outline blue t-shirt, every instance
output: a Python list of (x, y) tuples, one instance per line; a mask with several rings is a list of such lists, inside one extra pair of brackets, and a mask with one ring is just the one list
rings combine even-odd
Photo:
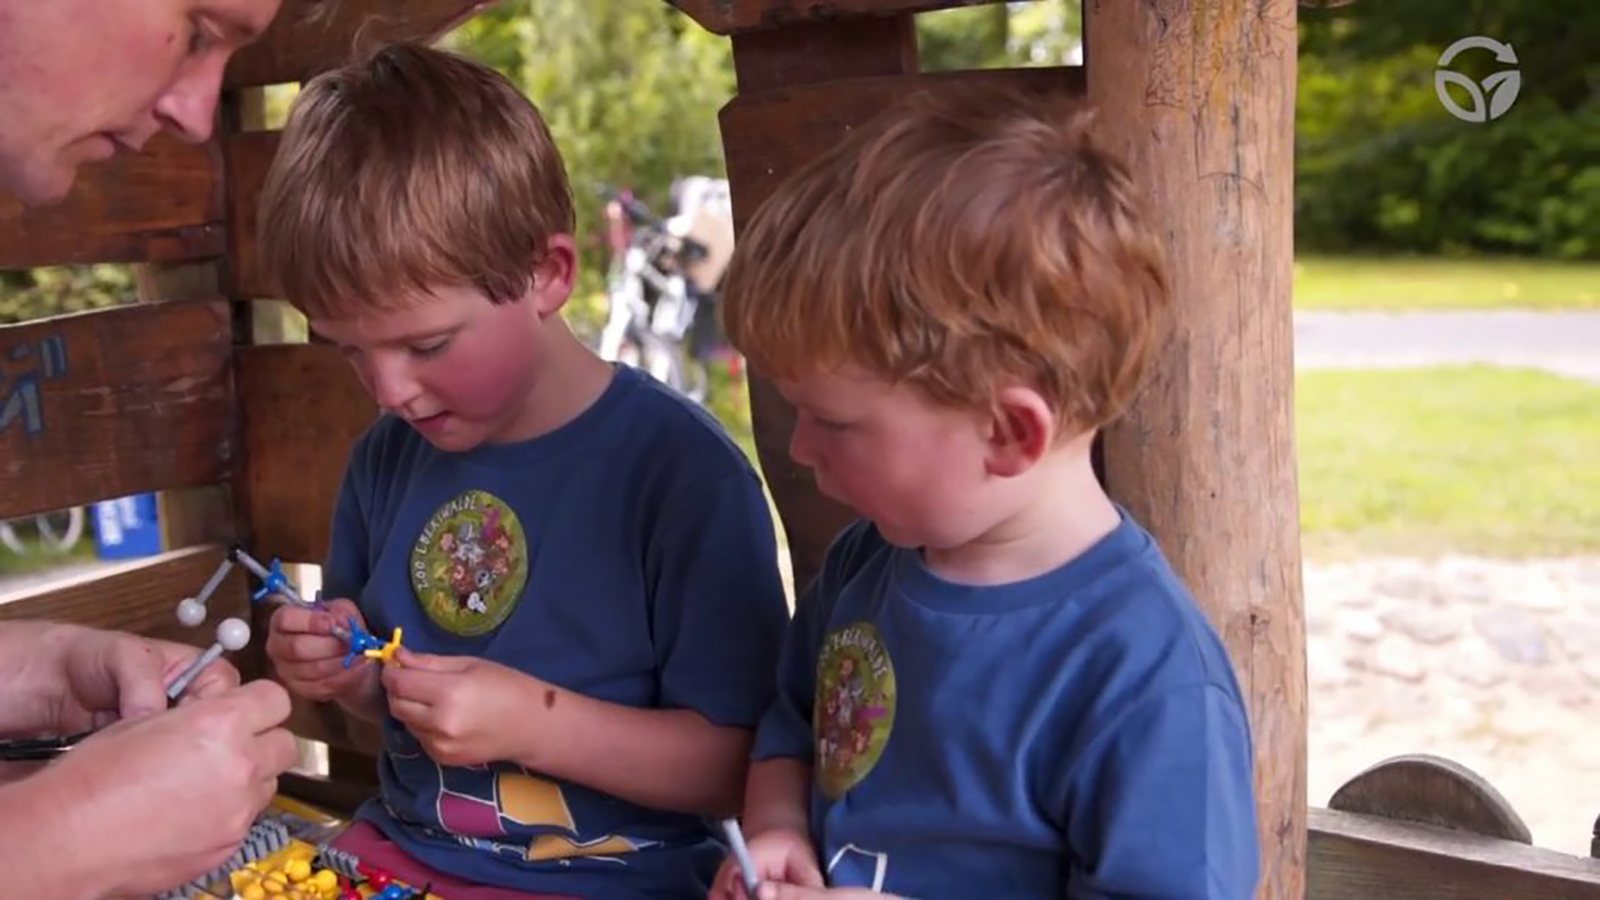
[[(531, 441), (484, 446), (459, 454), (440, 452), (398, 418), (381, 418), (354, 446), (337, 506), (324, 581), (325, 596), (356, 598), (372, 634), (386, 639), (400, 626), (404, 645), (418, 652), (483, 657), (594, 698), (635, 707), (693, 709), (715, 724), (753, 728), (769, 705), (788, 610), (777, 565), (774, 529), (757, 473), (711, 417), (648, 377), (622, 366), (598, 401), (565, 426)], [(522, 890), (603, 898), (702, 896), (726, 851), (703, 817), (648, 809), (570, 782), (555, 781), (509, 761), (474, 768), (434, 764), (403, 724), (388, 716), (380, 765), (381, 794), (359, 812), (424, 864), (465, 879)]]
[(1236, 679), (1220, 641), (1147, 533), (1119, 509), (1121, 524), (1089, 550), (1052, 572), (1014, 584), (978, 587), (950, 583), (928, 570), (919, 551), (891, 547), (869, 523), (856, 523), (834, 541), (818, 579), (797, 608), (780, 664), (778, 698), (759, 728), (754, 758), (799, 758), (813, 765), (810, 816), (813, 841), (830, 886), (864, 886), (914, 898), (1250, 898), (1259, 873), (1250, 737)]

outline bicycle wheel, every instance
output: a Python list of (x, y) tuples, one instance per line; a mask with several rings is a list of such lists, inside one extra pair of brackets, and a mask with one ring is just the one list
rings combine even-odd
[(69, 509), (39, 515), (34, 518), (41, 544), (49, 550), (64, 553), (74, 548), (81, 538), (84, 529), (85, 515), (82, 507), (73, 507)]
[(8, 520), (0, 520), (0, 543), (12, 552), (18, 555), (27, 555), (28, 547), (18, 536), (12, 526), (12, 522)]

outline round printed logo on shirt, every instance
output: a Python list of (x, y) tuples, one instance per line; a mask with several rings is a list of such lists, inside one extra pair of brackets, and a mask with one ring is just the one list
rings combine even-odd
[(528, 557), (525, 532), (514, 512), (500, 499), (482, 490), (469, 490), (446, 502), (432, 515), (414, 543), (410, 560), (411, 582), (417, 599), (434, 623), (460, 636), (480, 636), (500, 626), (519, 602), (527, 579)]
[(871, 623), (857, 622), (828, 634), (823, 641), (817, 672), (817, 690), (813, 715), (817, 737), (817, 765), (819, 785), (829, 799), (836, 799), (862, 781), (878, 761), (893, 729), (896, 691), (892, 663), (877, 631)]

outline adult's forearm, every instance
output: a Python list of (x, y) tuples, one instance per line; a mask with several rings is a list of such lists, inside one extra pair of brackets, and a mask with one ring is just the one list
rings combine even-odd
[(93, 900), (105, 894), (110, 888), (98, 880), (107, 863), (99, 848), (87, 857), (83, 849), (97, 846), (100, 836), (80, 832), (83, 797), (73, 795), (73, 785), (62, 783), (47, 770), (25, 780), (0, 786), (0, 872), (5, 872), (6, 896), (58, 898), (62, 900)]
[(739, 810), (751, 736), (749, 730), (716, 725), (690, 710), (643, 709), (606, 702), (547, 685), (540, 696), (530, 698), (531, 707), (539, 712), (526, 720), (530, 753), (520, 761), (545, 774), (584, 785), (642, 806), (705, 815), (730, 815)]

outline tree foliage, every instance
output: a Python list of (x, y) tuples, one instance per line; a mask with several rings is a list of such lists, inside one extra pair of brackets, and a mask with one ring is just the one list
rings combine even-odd
[(128, 266), (105, 264), (101, 265), (42, 268), (24, 271), (0, 271), (0, 326), (43, 317), (97, 309), (132, 301), (136, 295), (136, 284)]
[(578, 209), (583, 252), (580, 300), (599, 291), (608, 253), (601, 239), (602, 189), (627, 187), (658, 212), (664, 210), (672, 180), (689, 175), (723, 176), (724, 168), (717, 112), (734, 94), (733, 70), (728, 40), (706, 32), (666, 3), (656, 0), (519, 0), (503, 3), (466, 24), (451, 37), (450, 45), (489, 63), (521, 85), (543, 114), (566, 162)]
[[(1600, 259), (1600, 59), (1592, 50), (1600, 40), (1600, 5), (1583, 0), (1410, 0), (1401, 4), (1360, 3), (1332, 10), (1306, 10), (1302, 16), (1296, 159), (1296, 227), (1298, 244), (1307, 249), (1434, 253), (1480, 252)], [(1457, 39), (1480, 34), (1512, 45), (1522, 85), (1515, 104), (1503, 116), (1485, 123), (1467, 123), (1448, 115), (1435, 93), (1434, 79), (1440, 54)], [(1464, 51), (1449, 66), (1478, 81), (1509, 66), (1484, 49)]]

